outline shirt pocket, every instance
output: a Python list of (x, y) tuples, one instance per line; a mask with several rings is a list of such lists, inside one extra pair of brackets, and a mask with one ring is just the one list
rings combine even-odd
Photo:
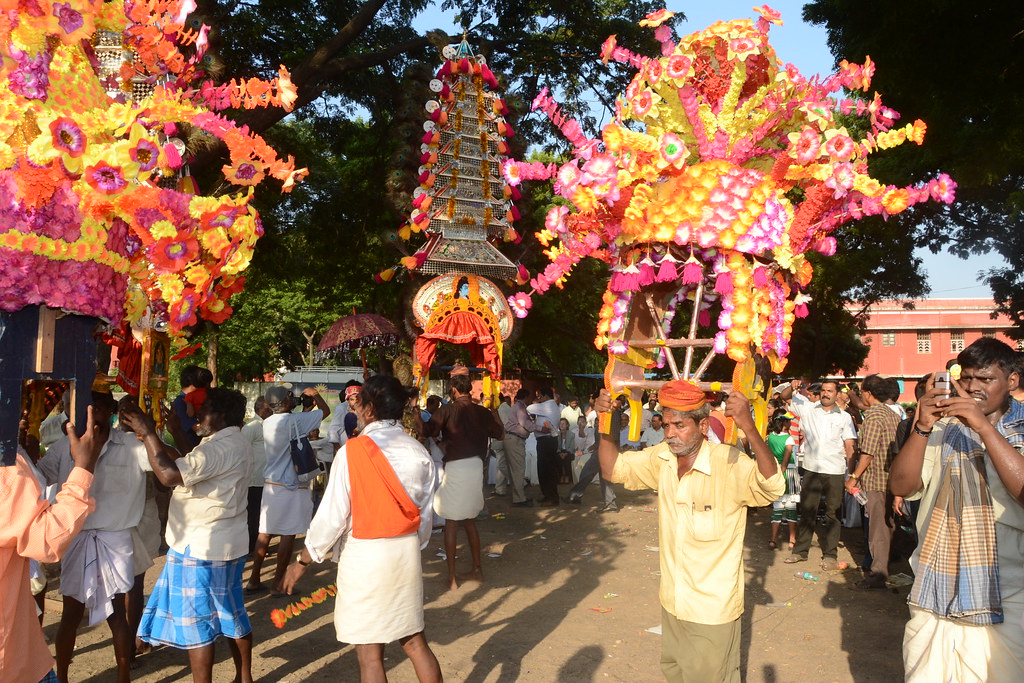
[(696, 541), (712, 541), (719, 540), (721, 536), (721, 529), (720, 518), (718, 514), (718, 510), (713, 506), (694, 503), (691, 517), (693, 532), (693, 536)]

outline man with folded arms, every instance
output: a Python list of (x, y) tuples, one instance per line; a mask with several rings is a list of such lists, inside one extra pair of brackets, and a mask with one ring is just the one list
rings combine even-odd
[[(657, 489), (659, 498), (660, 600), (662, 607), (662, 670), (668, 681), (708, 681), (740, 683), (740, 618), (743, 612), (743, 543), (748, 506), (766, 506), (785, 491), (785, 482), (778, 463), (754, 425), (748, 400), (736, 391), (727, 398), (726, 413), (746, 435), (754, 454), (753, 460), (733, 446), (707, 442), (710, 409), (702, 391), (689, 381), (677, 380), (664, 384), (657, 397), (663, 409), (665, 441), (643, 450), (619, 453), (613, 436), (602, 433), (598, 451), (603, 476), (632, 490)], [(611, 396), (603, 389), (594, 407), (600, 414), (611, 411)]]

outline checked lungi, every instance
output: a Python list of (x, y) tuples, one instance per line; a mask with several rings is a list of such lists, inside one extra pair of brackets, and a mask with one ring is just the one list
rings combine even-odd
[(202, 560), (173, 550), (169, 549), (166, 556), (166, 562), (145, 609), (139, 629), (138, 637), (147, 643), (167, 645), (181, 649), (192, 649), (208, 645), (221, 635), (234, 639), (240, 638), (250, 633), (252, 629), (245, 609), (242, 587), (242, 575), (246, 557), (225, 561)]

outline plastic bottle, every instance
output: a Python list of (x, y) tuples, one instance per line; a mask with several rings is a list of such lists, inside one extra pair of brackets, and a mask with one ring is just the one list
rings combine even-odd
[(820, 578), (808, 572), (801, 572), (797, 571), (799, 572), (795, 572), (794, 576), (801, 579), (813, 581), (817, 582)]
[(865, 506), (868, 501), (868, 497), (866, 493), (861, 488), (857, 487), (857, 488), (852, 489), (851, 493), (858, 503)]

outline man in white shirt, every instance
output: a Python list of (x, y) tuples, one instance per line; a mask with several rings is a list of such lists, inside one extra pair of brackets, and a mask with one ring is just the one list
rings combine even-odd
[(256, 416), (242, 427), (241, 434), (250, 444), (253, 456), (253, 462), (248, 491), (247, 514), (247, 524), (249, 532), (249, 554), (254, 551), (259, 532), (259, 522), (264, 484), (264, 473), (266, 464), (265, 443), (263, 433), (263, 421), (272, 414), (265, 397), (260, 395), (254, 402), (253, 410)]
[(554, 507), (559, 505), (558, 482), (560, 470), (560, 463), (557, 453), (557, 440), (556, 435), (562, 412), (554, 398), (554, 390), (550, 387), (542, 387), (538, 392), (538, 402), (528, 407), (528, 411), (534, 416), (536, 422), (544, 431), (536, 433), (538, 477), (542, 497), (539, 502), (541, 506)]
[[(125, 597), (135, 584), (135, 568), (133, 531), (142, 518), (146, 497), (145, 472), (150, 469), (144, 448), (133, 435), (110, 427), (117, 406), (108, 388), (107, 392), (94, 391), (92, 395), (96, 435), (104, 444), (95, 468), (93, 484), (90, 493), (97, 505), (86, 520), (82, 531), (71, 542), (61, 564), (62, 616), (55, 639), (57, 679), (66, 683), (77, 637), (77, 629), (88, 606), (90, 627), (106, 620), (112, 634), (118, 681), (129, 681), (133, 639), (126, 607)], [(53, 444), (46, 456), (39, 461), (39, 468), (49, 483), (63, 485), (74, 467), (69, 441), (67, 437)]]
[[(168, 513), (167, 534), (168, 549), (165, 564), (147, 605), (137, 634), (142, 641), (188, 650), (194, 681), (212, 681), (215, 639), (227, 636), (235, 666), (235, 682), (251, 683), (252, 629), (243, 603), (242, 577), (247, 551), (246, 505), (252, 458), (250, 443), (240, 435), (247, 401), (239, 392), (220, 388), (210, 388), (198, 414), (195, 431), (202, 441), (184, 457), (157, 437), (152, 418), (135, 409), (123, 411), (122, 420), (142, 439), (153, 474), (164, 486), (173, 487)], [(181, 426), (173, 416), (167, 421), (173, 435)]]
[(852, 417), (835, 403), (840, 390), (837, 382), (828, 380), (821, 383), (819, 402), (813, 402), (797, 390), (801, 384), (796, 380), (781, 394), (782, 400), (790, 400), (789, 410), (800, 419), (800, 426), (804, 436), (801, 489), (797, 542), (786, 562), (790, 564), (806, 561), (816, 525), (816, 518), (820, 499), (824, 496), (826, 503), (826, 530), (824, 535), (819, 537), (823, 558), (820, 566), (826, 570), (835, 568), (840, 530), (839, 511), (842, 504), (845, 479), (852, 467), (857, 436)]
[(664, 440), (663, 423), (662, 416), (655, 412), (651, 417), (650, 426), (642, 432), (641, 438), (640, 449), (647, 448), (659, 444)]
[(575, 429), (578, 419), (583, 415), (583, 411), (579, 405), (578, 397), (570, 394), (567, 399), (567, 404), (561, 410), (560, 416), (568, 421), (571, 429)]
[(265, 482), (260, 514), (259, 533), (254, 551), (252, 568), (246, 591), (251, 593), (262, 590), (261, 572), (271, 538), (276, 535), (280, 537), (272, 589), (276, 594), (281, 592), (280, 585), (292, 553), (295, 536), (306, 532), (312, 516), (313, 504), (309, 487), (299, 482), (291, 459), (290, 444), (295, 435), (304, 436), (320, 426), (321, 422), (329, 416), (330, 409), (320, 394), (309, 386), (302, 393), (313, 398), (315, 408), (305, 412), (292, 413), (293, 399), (290, 390), (283, 386), (273, 386), (266, 391), (266, 398), (272, 414), (264, 420), (263, 425), (266, 457)]

